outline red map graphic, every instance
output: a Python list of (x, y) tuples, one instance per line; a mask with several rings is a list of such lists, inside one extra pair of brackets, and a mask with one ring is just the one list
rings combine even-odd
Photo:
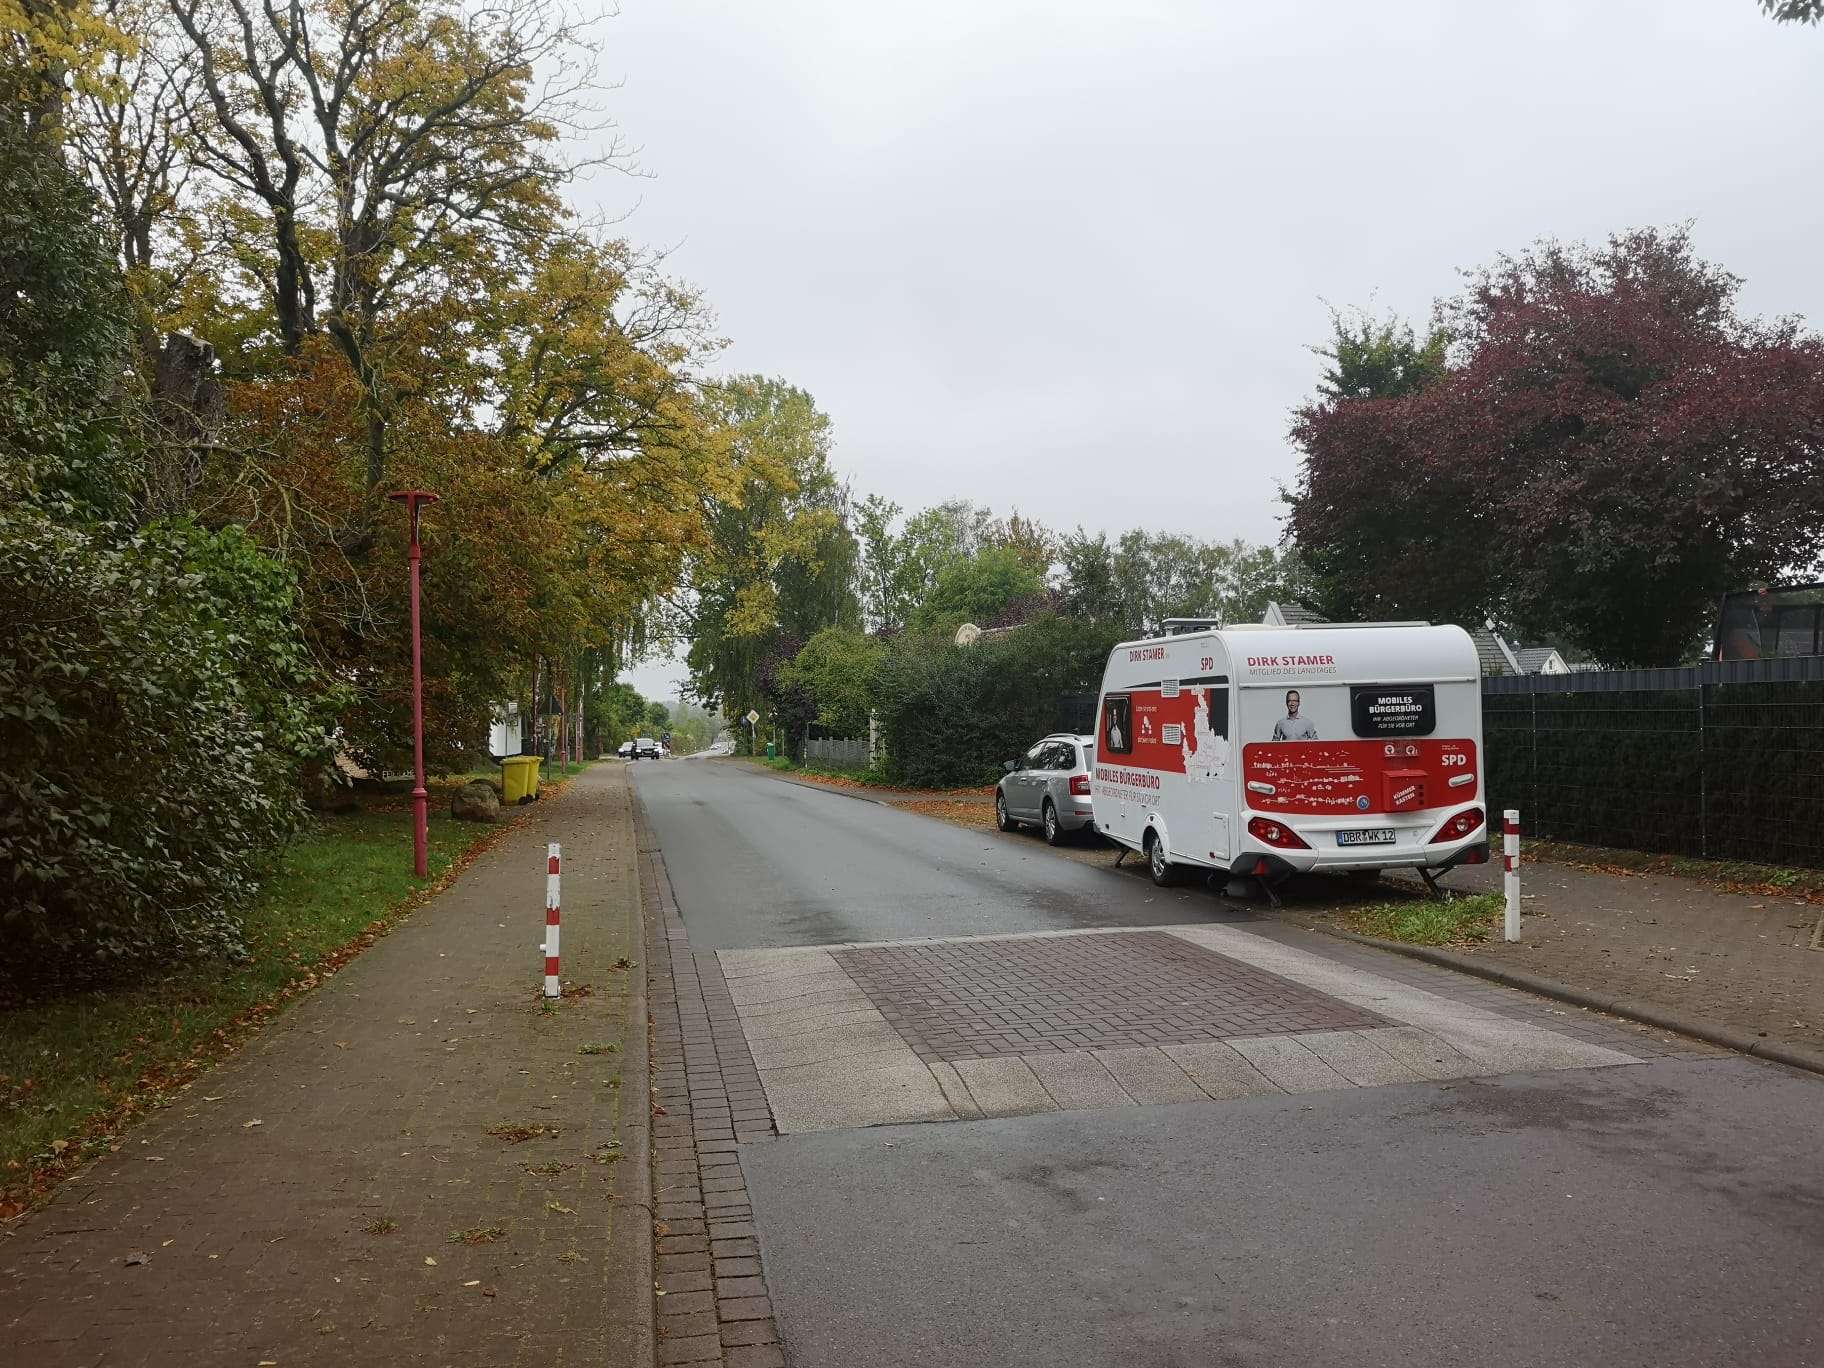
[[(1427, 738), (1397, 741), (1367, 740), (1300, 742), (1252, 742), (1243, 747), (1244, 803), (1255, 811), (1312, 815), (1373, 814), (1457, 805), (1477, 797), (1479, 778), (1452, 788), (1448, 781), (1462, 774), (1477, 775), (1475, 746), (1472, 741)], [(1273, 791), (1265, 794), (1252, 786), (1266, 785)]]
[[(1109, 752), (1105, 740), (1098, 752), (1099, 759), (1138, 768), (1184, 774), (1186, 766), (1183, 745), (1196, 751), (1195, 718), (1198, 696), (1208, 690), (1186, 686), (1174, 697), (1164, 697), (1159, 690), (1133, 691), (1131, 695), (1132, 751), (1120, 754)], [(1168, 725), (1181, 729), (1167, 742), (1165, 729)], [(1106, 738), (1106, 718), (1102, 735)]]

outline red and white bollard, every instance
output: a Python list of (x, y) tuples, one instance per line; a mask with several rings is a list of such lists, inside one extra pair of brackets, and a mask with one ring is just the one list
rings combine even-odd
[(1520, 815), (1518, 810), (1505, 810), (1504, 815), (1504, 881), (1505, 903), (1504, 937), (1509, 943), (1521, 940), (1520, 883)]
[(561, 997), (559, 957), (560, 937), (560, 845), (551, 842), (548, 846), (546, 899), (546, 938), (544, 944), (544, 998), (553, 999)]

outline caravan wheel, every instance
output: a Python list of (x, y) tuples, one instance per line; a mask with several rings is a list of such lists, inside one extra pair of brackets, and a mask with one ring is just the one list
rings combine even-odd
[(1164, 843), (1150, 828), (1145, 837), (1145, 848), (1152, 880), (1157, 886), (1164, 887), (1169, 886), (1175, 881), (1176, 867), (1169, 861)]

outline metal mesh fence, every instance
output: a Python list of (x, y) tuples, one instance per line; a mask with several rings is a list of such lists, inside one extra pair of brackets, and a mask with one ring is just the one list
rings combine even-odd
[(1542, 837), (1596, 845), (1792, 866), (1824, 867), (1824, 667), (1812, 678), (1757, 678), (1755, 671), (1697, 667), (1679, 670), (1574, 675), (1484, 682), (1484, 716), (1490, 808), (1519, 807), (1527, 830)]

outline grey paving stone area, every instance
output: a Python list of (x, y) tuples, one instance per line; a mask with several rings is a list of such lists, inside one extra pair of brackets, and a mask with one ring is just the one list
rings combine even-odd
[[(1158, 930), (1070, 932), (787, 949), (721, 951), (720, 964), (779, 1131), (787, 1133), (916, 1121), (938, 1121), (1191, 1101), (1212, 1101), (1539, 1070), (1610, 1067), (1639, 1061), (1620, 1033), (1559, 1030), (1533, 1019), (1519, 994), (1454, 996), (1250, 932), (1217, 925)], [(1101, 1028), (1064, 1034), (1087, 1017)]]
[(875, 1008), (923, 1060), (961, 1061), (993, 1056), (1136, 1047), (1317, 1030), (1361, 1028), (1387, 1024), (1372, 1013), (1163, 931), (1138, 930), (1115, 936), (1031, 936), (984, 940), (951, 940), (833, 951), (832, 958), (864, 991)]

